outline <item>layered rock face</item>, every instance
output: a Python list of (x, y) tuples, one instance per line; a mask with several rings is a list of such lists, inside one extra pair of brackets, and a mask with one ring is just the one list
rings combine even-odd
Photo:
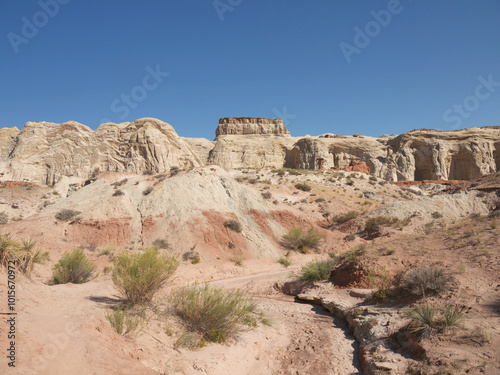
[(400, 135), (387, 141), (387, 145), (394, 151), (388, 158), (387, 162), (397, 174), (392, 179), (397, 180), (466, 180), (475, 179), (493, 172), (500, 171), (500, 126), (492, 127), (472, 128), (454, 131), (440, 131), (424, 129), (411, 131)]
[(257, 135), (290, 135), (286, 127), (281, 119), (250, 118), (248, 117), (238, 117), (236, 118), (221, 118), (219, 121), (219, 125), (216, 130), (216, 137), (223, 135), (248, 135), (252, 134)]
[(228, 168), (260, 168), (264, 166), (279, 168), (283, 167), (302, 169), (344, 169), (354, 162), (365, 162), (371, 173), (380, 178), (392, 181), (435, 180), (470, 180), (500, 170), (500, 127), (484, 127), (452, 131), (416, 130), (396, 136), (384, 136), (380, 138), (364, 137), (351, 137), (328, 134), (316, 137), (274, 137), (253, 135), (241, 137), (228, 135), (217, 137), (214, 149), (210, 153), (209, 162)]
[(356, 163), (365, 163), (371, 173), (377, 177), (392, 181), (453, 180), (470, 180), (500, 170), (500, 127), (473, 128), (453, 131), (416, 130), (396, 136), (383, 136), (379, 138), (328, 134), (315, 137), (291, 137), (282, 121), (256, 118), (224, 118), (220, 120), (215, 142), (200, 138), (180, 138), (169, 124), (155, 119), (145, 118), (129, 123), (109, 123), (101, 125), (95, 132), (86, 126), (75, 122), (59, 124), (43, 122), (28, 122), (20, 132), (17, 128), (0, 129), (0, 180), (27, 181), (52, 185), (63, 176), (75, 178), (87, 178), (99, 172), (111, 171), (141, 173), (146, 170), (157, 172), (169, 171), (172, 167), (189, 168), (209, 164), (218, 165), (227, 169), (250, 168), (345, 169)]
[(181, 139), (170, 125), (157, 119), (145, 118), (133, 122), (120, 124), (108, 123), (101, 125), (95, 132), (86, 126), (72, 121), (61, 124), (42, 122), (28, 122), (14, 138), (12, 129), (0, 129), (0, 174), (4, 173), (2, 178), (19, 181), (30, 181), (53, 186), (62, 176), (72, 176), (87, 178), (99, 172), (108, 171), (115, 171), (139, 173), (145, 170), (160, 172), (169, 170), (173, 167), (187, 168), (201, 166), (203, 163), (187, 144)]

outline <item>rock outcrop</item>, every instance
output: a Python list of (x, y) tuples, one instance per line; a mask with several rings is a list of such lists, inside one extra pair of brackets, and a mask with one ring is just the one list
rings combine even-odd
[(146, 118), (123, 124), (105, 123), (94, 132), (86, 126), (72, 121), (61, 124), (30, 122), (20, 131), (16, 128), (0, 129), (0, 179), (35, 182), (52, 185), (62, 176), (87, 178), (99, 172), (110, 171), (141, 173), (146, 170), (163, 173), (173, 167), (188, 168), (209, 164), (217, 165), (227, 169), (252, 168), (338, 169), (357, 170), (391, 181), (456, 180), (471, 180), (500, 170), (500, 127), (487, 127), (450, 131), (441, 131), (421, 129), (395, 136), (385, 135), (379, 138), (363, 136), (342, 136), (329, 133), (319, 136), (292, 137), (280, 119), (243, 118), (221, 118), (214, 142), (199, 138), (180, 138), (171, 126), (159, 120)]
[(146, 170), (157, 172), (164, 172), (174, 167), (183, 168), (197, 167), (204, 164), (186, 143), (181, 139), (170, 125), (157, 119), (145, 118), (129, 123), (105, 123), (94, 132), (88, 127), (73, 121), (60, 124), (45, 122), (28, 122), (13, 140), (14, 131), (4, 128), (0, 134), (0, 173), (4, 179), (20, 181), (30, 181), (53, 186), (62, 176), (73, 176), (87, 178), (104, 171), (129, 172), (140, 173)]
[(491, 127), (471, 128), (453, 131), (441, 131), (425, 129), (421, 129), (402, 134), (387, 141), (388, 146), (394, 151), (387, 161), (393, 166), (392, 170), (396, 172), (393, 180), (437, 180), (441, 179), (450, 180), (470, 180), (500, 170), (500, 127)]
[(223, 135), (248, 135), (252, 134), (265, 135), (290, 135), (286, 127), (281, 119), (271, 119), (259, 118), (239, 117), (233, 118), (221, 118), (219, 121), (219, 125), (216, 131), (216, 137)]

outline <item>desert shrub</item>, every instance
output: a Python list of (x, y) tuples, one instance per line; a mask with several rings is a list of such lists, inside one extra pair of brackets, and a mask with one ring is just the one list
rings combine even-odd
[(81, 248), (76, 248), (71, 253), (67, 253), (53, 266), (53, 273), (52, 284), (63, 284), (68, 283), (79, 284), (87, 282), (92, 275), (95, 269), (94, 265), (86, 256)]
[(167, 249), (169, 248), (169, 244), (167, 240), (159, 238), (156, 239), (152, 242), (154, 243), (152, 243), (155, 248), (160, 249)]
[(113, 185), (117, 187), (125, 185), (128, 181), (128, 179), (126, 178), (122, 180), (114, 183)]
[(113, 195), (114, 196), (123, 196), (124, 194), (122, 190), (116, 190)]
[(286, 174), (285, 170), (281, 169), (277, 172), (277, 175), (281, 177), (285, 175)]
[(463, 315), (462, 308), (455, 306), (447, 305), (449, 306), (446, 306), (443, 313), (445, 329), (455, 331), (457, 327), (460, 327), (463, 320)]
[(241, 223), (234, 219), (228, 219), (224, 224), (225, 227), (230, 229), (237, 233), (241, 233), (243, 228), (242, 227)]
[(282, 243), (284, 247), (303, 253), (306, 253), (313, 249), (317, 248), (321, 240), (321, 236), (316, 232), (312, 226), (311, 226), (307, 232), (302, 227), (298, 226), (293, 226), (282, 238)]
[(200, 258), (199, 254), (196, 254), (191, 260), (191, 264), (197, 264), (201, 262), (201, 256)]
[(232, 337), (246, 327), (256, 327), (258, 323), (262, 321), (262, 315), (256, 311), (256, 305), (251, 296), (239, 290), (226, 290), (214, 287), (207, 284), (201, 285), (194, 284), (178, 291), (173, 297), (174, 307), (177, 313), (183, 320), (189, 330), (200, 333), (204, 339), (215, 342), (223, 342)]
[(376, 287), (376, 291), (371, 295), (371, 299), (375, 301), (375, 302), (384, 300), (388, 296), (390, 289), (392, 285), (392, 282), (389, 270), (385, 266), (377, 272), (373, 269), (370, 269), (368, 276), (368, 279), (372, 287)]
[(58, 220), (63, 221), (74, 221), (78, 220), (78, 215), (82, 212), (69, 209), (64, 209), (62, 210), (56, 214), (55, 218)]
[(370, 176), (369, 179), (371, 181), (375, 181), (376, 182), (377, 181), (377, 177), (373, 176)]
[(438, 219), (443, 217), (443, 216), (440, 212), (436, 211), (432, 213), (432, 218), (434, 219)]
[(291, 265), (291, 261), (285, 257), (280, 257), (282, 258), (279, 258), (277, 262), (281, 264), (285, 267), (289, 267)]
[(341, 215), (334, 216), (332, 220), (334, 223), (341, 224), (356, 218), (359, 216), (359, 213), (355, 211), (349, 211), (348, 213)]
[(0, 235), (0, 268), (9, 266), (9, 261), (15, 261), (17, 269), (28, 276), (30, 275), (33, 267), (33, 250), (36, 242), (34, 241), (22, 239), (21, 242), (14, 240), (10, 234)]
[(262, 192), (262, 196), (264, 199), (268, 199), (272, 198), (272, 193), (268, 191), (267, 191), (263, 193)]
[(174, 349), (178, 349), (180, 347), (185, 347), (191, 350), (198, 349), (196, 348), (201, 348), (207, 345), (207, 341), (198, 333), (194, 332), (184, 332), (176, 341), (174, 344)]
[(344, 254), (342, 256), (342, 260), (345, 260), (350, 263), (356, 263), (360, 257), (366, 254), (366, 245), (364, 244), (359, 244)]
[(428, 235), (432, 233), (432, 229), (434, 224), (434, 221), (433, 221), (426, 223), (424, 226), (424, 233)]
[(298, 279), (302, 281), (307, 281), (312, 282), (324, 280), (329, 278), (335, 261), (333, 260), (315, 260), (308, 263), (299, 271), (298, 275)]
[(403, 289), (412, 294), (419, 297), (438, 293), (443, 290), (447, 282), (447, 278), (445, 277), (443, 269), (432, 267), (419, 267), (410, 271), (404, 276), (402, 285)]
[(306, 183), (297, 183), (295, 186), (295, 188), (299, 189), (299, 190), (307, 192), (311, 190), (311, 186)]
[(436, 317), (436, 312), (434, 306), (427, 304), (421, 304), (423, 305), (418, 305), (411, 309), (406, 312), (407, 317), (411, 319), (410, 323), (405, 327), (408, 331), (415, 335), (419, 338), (426, 338), (430, 336), (439, 323)]
[(103, 269), (103, 272), (106, 276), (110, 271), (111, 273), (112, 267), (108, 266), (107, 266), (106, 265)]
[(7, 214), (3, 211), (1, 212), (0, 213), (0, 225), (4, 225), (8, 223), (9, 219), (8, 214)]
[(353, 234), (348, 234), (350, 235), (346, 235), (344, 238), (344, 240), (348, 241), (352, 241), (355, 240), (356, 236)]
[(302, 174), (299, 170), (291, 169), (289, 170), (289, 174), (293, 176), (297, 176)]
[(143, 173), (143, 175), (154, 175), (155, 173), (154, 171), (150, 170), (144, 170)]
[(106, 248), (99, 251), (98, 256), (102, 256), (107, 255), (109, 256), (112, 255), (113, 249), (111, 248)]
[(253, 178), (252, 178), (247, 181), (251, 184), (255, 184), (259, 181), (257, 179)]
[(314, 200), (316, 201), (314, 202), (319, 203), (323, 202), (327, 199), (321, 197)]
[(365, 228), (366, 233), (370, 236), (376, 235), (376, 234), (380, 232), (382, 226), (390, 226), (396, 224), (399, 220), (396, 218), (387, 217), (383, 216), (376, 216), (378, 217), (374, 217), (370, 218), (366, 221)]
[(146, 196), (150, 194), (153, 190), (153, 187), (149, 187), (147, 188), (143, 191), (143, 195)]
[(126, 310), (118, 308), (113, 310), (106, 312), (106, 317), (112, 327), (118, 334), (126, 336), (132, 336), (140, 330), (141, 326), (141, 321), (140, 317), (132, 314)]
[(492, 221), (489, 225), (491, 229), (496, 229), (497, 227), (497, 223), (496, 221)]
[(244, 257), (241, 255), (237, 255), (239, 256), (235, 256), (230, 259), (235, 265), (240, 267), (243, 266)]
[(186, 252), (182, 255), (182, 260), (185, 261), (192, 261), (195, 259), (200, 257), (198, 252), (197, 252), (194, 250), (196, 246), (196, 244), (190, 251)]
[(354, 185), (354, 182), (350, 177), (346, 179), (346, 183), (347, 185), (352, 186)]
[(168, 279), (177, 268), (178, 262), (176, 258), (163, 255), (159, 255), (155, 249), (147, 249), (142, 252), (137, 254), (124, 253), (115, 258), (112, 278), (115, 285), (123, 296), (127, 303), (132, 304), (150, 302), (154, 296), (164, 285)]
[(49, 252), (47, 251), (43, 251), (40, 250), (36, 251), (33, 257), (33, 263), (42, 264), (43, 264), (50, 259)]

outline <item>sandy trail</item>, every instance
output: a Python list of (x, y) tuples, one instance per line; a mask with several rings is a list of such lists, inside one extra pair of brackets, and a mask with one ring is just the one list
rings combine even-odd
[(358, 345), (354, 338), (348, 331), (347, 324), (339, 319), (334, 317), (321, 307), (313, 305), (297, 302), (294, 297), (276, 293), (272, 287), (276, 281), (287, 277), (290, 272), (289, 270), (281, 270), (273, 272), (262, 272), (216, 280), (212, 284), (225, 287), (245, 289), (253, 294), (261, 310), (274, 319), (280, 331), (285, 332), (287, 339), (287, 344), (259, 356), (266, 356), (273, 365), (268, 367), (269, 374), (283, 375), (294, 374), (317, 374), (336, 375), (361, 374), (358, 358)]
[[(18, 281), (19, 340), (17, 344), (19, 350), (18, 367), (11, 369), (4, 368), (5, 360), (0, 365), (0, 372), (10, 374), (51, 374), (55, 373), (76, 374), (194, 374), (232, 375), (259, 374), (281, 375), (290, 374), (336, 374), (343, 375), (360, 373), (357, 357), (357, 344), (343, 323), (318, 306), (295, 302), (294, 297), (284, 295), (274, 289), (274, 284), (289, 277), (290, 270), (262, 265), (258, 262), (239, 269), (240, 275), (236, 276), (223, 272), (213, 272), (213, 268), (207, 265), (200, 271), (190, 267), (178, 273), (201, 281), (213, 276), (216, 280), (210, 283), (226, 288), (238, 288), (249, 291), (254, 297), (260, 309), (274, 321), (273, 326), (262, 326), (242, 333), (236, 342), (226, 345), (210, 344), (201, 350), (173, 349), (173, 344), (180, 333), (176, 331), (173, 336), (166, 335), (164, 328), (153, 322), (147, 326), (144, 333), (134, 339), (129, 339), (115, 333), (105, 318), (105, 310), (117, 301), (116, 291), (109, 276), (99, 277), (85, 284), (49, 286), (38, 281)], [(0, 344), (5, 345), (5, 333), (2, 329)], [(184, 285), (183, 281), (171, 286), (175, 288)]]

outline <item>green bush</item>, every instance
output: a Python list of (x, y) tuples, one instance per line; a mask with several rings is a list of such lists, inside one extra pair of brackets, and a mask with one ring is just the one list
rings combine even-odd
[(295, 189), (296, 188), (303, 191), (307, 192), (311, 190), (311, 186), (305, 183), (298, 183), (295, 185)]
[(281, 264), (285, 267), (289, 267), (291, 265), (291, 261), (285, 257), (280, 257), (282, 258), (279, 258), (277, 262)]
[(112, 327), (118, 334), (122, 334), (125, 336), (131, 336), (138, 332), (141, 328), (141, 318), (132, 314), (126, 310), (118, 308), (106, 312), (106, 317)]
[(333, 267), (336, 262), (333, 260), (314, 260), (303, 266), (298, 275), (298, 279), (302, 281), (307, 281), (312, 282), (324, 280), (329, 278)]
[(432, 267), (419, 267), (408, 272), (404, 277), (402, 285), (403, 289), (412, 294), (420, 297), (438, 293), (443, 290), (447, 282), (447, 278), (445, 277), (443, 269)]
[(307, 232), (302, 227), (298, 226), (293, 226), (282, 238), (282, 243), (284, 247), (303, 253), (308, 253), (312, 249), (317, 248), (321, 240), (321, 236), (316, 232), (312, 226), (311, 226)]
[(130, 304), (145, 303), (151, 301), (156, 293), (162, 288), (168, 279), (177, 268), (178, 262), (176, 258), (158, 254), (157, 250), (153, 249), (147, 249), (142, 252), (137, 254), (123, 253), (114, 259), (114, 263), (112, 279), (115, 285), (123, 296), (126, 302)]
[(61, 284), (70, 283), (79, 284), (87, 282), (94, 272), (95, 268), (94, 264), (88, 259), (81, 248), (76, 248), (70, 253), (66, 253), (53, 268), (53, 275), (52, 284)]
[(207, 340), (220, 343), (225, 341), (247, 327), (256, 327), (259, 322), (264, 322), (262, 315), (256, 311), (256, 304), (250, 296), (239, 290), (226, 290), (217, 288), (207, 284), (201, 285), (194, 284), (178, 291), (173, 297), (174, 307), (177, 313), (183, 320), (190, 331), (194, 331), (199, 333)]

